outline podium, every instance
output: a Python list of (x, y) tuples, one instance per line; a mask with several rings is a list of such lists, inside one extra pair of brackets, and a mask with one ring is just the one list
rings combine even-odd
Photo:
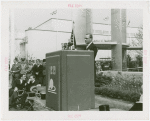
[(67, 50), (61, 50), (59, 51), (52, 52), (46, 54), (46, 82), (47, 80), (46, 87), (46, 106), (54, 110), (59, 111), (77, 111), (86, 110), (90, 109), (95, 108), (95, 104), (94, 85), (94, 53), (93, 51), (81, 50), (73, 50), (75, 51)]

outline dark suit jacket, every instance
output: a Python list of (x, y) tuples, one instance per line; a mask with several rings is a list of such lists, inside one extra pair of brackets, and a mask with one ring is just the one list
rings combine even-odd
[(94, 51), (94, 60), (96, 56), (98, 51), (97, 47), (95, 46), (93, 42), (92, 42), (88, 44), (86, 48), (88, 50), (89, 49)]
[(43, 76), (47, 75), (46, 74), (46, 65), (43, 65)]
[(21, 79), (17, 80), (16, 80), (13, 88), (17, 87), (19, 89), (17, 90), (21, 90), (26, 87), (25, 86), (26, 81), (24, 80), (21, 84), (20, 80)]
[(11, 70), (11, 71), (15, 71), (14, 74), (16, 74), (20, 72), (21, 68), (20, 63), (16, 63), (18, 64), (13, 64)]
[[(36, 64), (34, 65), (32, 70), (34, 75), (37, 77), (42, 77), (43, 75), (43, 66), (41, 65), (38, 67)], [(38, 72), (38, 75), (36, 75), (36, 72)]]

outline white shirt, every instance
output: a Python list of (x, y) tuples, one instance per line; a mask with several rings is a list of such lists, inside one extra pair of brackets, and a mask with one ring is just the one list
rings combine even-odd
[(29, 82), (28, 80), (28, 85), (30, 82), (34, 83), (36, 81), (34, 80), (35, 81), (31, 81)]

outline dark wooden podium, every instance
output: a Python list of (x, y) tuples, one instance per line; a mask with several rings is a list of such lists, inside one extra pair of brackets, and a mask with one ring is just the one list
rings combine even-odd
[(94, 52), (85, 50), (73, 50), (75, 51), (67, 50), (62, 50), (60, 51), (52, 52), (46, 54), (46, 78), (47, 82), (46, 91), (46, 106), (53, 109), (53, 110), (60, 111), (77, 111), (86, 110), (90, 109), (95, 108), (95, 104), (94, 85)]

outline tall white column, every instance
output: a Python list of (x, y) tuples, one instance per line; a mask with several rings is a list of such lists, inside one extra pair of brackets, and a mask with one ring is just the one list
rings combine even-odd
[(12, 67), (13, 61), (15, 57), (15, 37), (14, 33), (15, 35), (14, 22), (14, 9), (11, 9), (10, 12), (10, 50), (11, 48), (10, 55), (10, 67)]
[(86, 9), (86, 34), (93, 34), (93, 19), (92, 14), (93, 16), (92, 11), (91, 9), (90, 9)]
[[(113, 46), (112, 47), (112, 57), (114, 61), (113, 62), (113, 70), (117, 71), (121, 71), (126, 69), (126, 50), (122, 48), (122, 43), (126, 43), (126, 10), (124, 9), (112, 9), (111, 12), (111, 38), (112, 42), (117, 42), (117, 45)], [(124, 64), (122, 60), (124, 59)], [(123, 55), (123, 59), (122, 57)]]
[(85, 43), (84, 39), (86, 32), (86, 9), (78, 9), (74, 11), (74, 19), (75, 25), (74, 23), (75, 29), (74, 27), (75, 33), (76, 42), (77, 46), (79, 44), (84, 44)]

